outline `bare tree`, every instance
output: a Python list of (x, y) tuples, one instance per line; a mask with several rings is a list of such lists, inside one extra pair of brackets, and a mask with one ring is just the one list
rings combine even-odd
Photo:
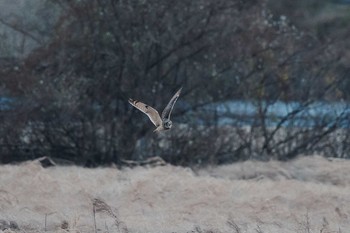
[[(67, 0), (59, 1), (49, 0), (46, 4), (52, 4), (59, 13), (51, 30), (45, 29), (47, 37), (40, 46), (17, 64), (17, 69), (2, 69), (0, 78), (7, 84), (5, 88), (23, 98), (16, 107), (16, 114), (10, 111), (3, 114), (6, 123), (1, 129), (3, 148), (2, 161), (14, 154), (23, 159), (47, 155), (91, 166), (103, 163), (119, 163), (126, 159), (143, 159), (153, 156), (161, 156), (167, 161), (177, 164), (220, 163), (241, 159), (256, 158), (265, 159), (269, 158), (288, 159), (302, 153), (312, 153), (326, 147), (333, 153), (345, 155), (348, 132), (342, 127), (341, 137), (334, 137), (341, 127), (347, 124), (348, 114), (346, 109), (334, 118), (325, 116), (314, 118), (313, 127), (290, 127), (285, 125), (300, 122), (300, 116), (306, 117), (309, 107), (320, 101), (349, 100), (349, 95), (346, 88), (350, 83), (346, 78), (349, 70), (338, 64), (341, 54), (335, 40), (323, 41), (312, 34), (299, 29), (290, 22), (286, 16), (273, 16), (265, 1), (220, 0), (215, 2), (206, 0), (194, 1), (186, 0), (174, 1), (154, 0), (145, 2), (136, 0), (120, 1), (97, 0), (89, 1)], [(139, 98), (153, 106), (163, 106), (180, 85), (185, 87), (174, 112), (175, 121), (180, 123), (165, 136), (153, 134), (148, 120), (131, 108), (126, 100), (130, 97)], [(220, 111), (216, 107), (233, 100), (253, 103), (256, 112), (252, 117), (227, 111)], [(297, 102), (298, 106), (282, 117), (271, 115), (270, 108), (281, 101)], [(24, 35), (39, 35), (28, 28), (18, 27)], [(330, 147), (330, 139), (335, 139), (340, 147)], [(231, 124), (222, 124), (222, 118), (230, 120)], [(342, 153), (335, 148), (344, 148)], [(18, 25), (8, 24), (11, 28)]]

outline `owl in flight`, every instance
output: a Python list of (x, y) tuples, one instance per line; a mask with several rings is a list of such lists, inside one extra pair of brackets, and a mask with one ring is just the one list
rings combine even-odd
[(129, 99), (129, 103), (136, 108), (147, 115), (152, 122), (157, 128), (153, 132), (157, 132), (171, 129), (172, 125), (172, 121), (170, 119), (171, 113), (176, 102), (179, 97), (179, 96), (182, 89), (181, 87), (171, 99), (163, 111), (161, 117), (159, 114), (157, 110), (148, 105), (138, 101), (138, 100)]

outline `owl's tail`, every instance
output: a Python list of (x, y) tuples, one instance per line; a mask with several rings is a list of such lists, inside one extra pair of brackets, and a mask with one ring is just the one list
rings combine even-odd
[(164, 130), (165, 129), (161, 126), (159, 126), (152, 132), (158, 133)]

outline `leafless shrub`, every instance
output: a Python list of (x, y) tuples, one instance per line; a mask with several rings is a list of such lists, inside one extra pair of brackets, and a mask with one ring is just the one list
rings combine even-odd
[[(320, 38), (297, 27), (284, 15), (272, 15), (267, 1), (256, 1), (222, 0), (213, 2), (205, 0), (195, 1), (183, 0), (174, 2), (157, 0), (137, 4), (132, 1), (59, 1), (47, 0), (45, 5), (55, 17), (40, 30), (32, 25), (10, 23), (0, 18), (0, 22), (34, 41), (41, 32), (44, 38), (36, 49), (21, 59), (8, 62), (0, 69), (1, 89), (20, 99), (13, 109), (1, 111), (2, 123), (0, 129), (0, 162), (7, 162), (48, 156), (72, 161), (85, 166), (113, 163), (120, 165), (127, 160), (144, 160), (149, 157), (158, 156), (171, 163), (185, 165), (213, 163), (217, 164), (252, 158), (265, 160), (270, 158), (289, 159), (301, 154), (322, 152), (329, 156), (346, 157), (349, 153), (349, 117), (346, 110), (336, 118), (322, 117), (315, 120), (312, 127), (285, 127), (286, 123), (293, 121), (311, 105), (318, 101), (349, 101), (349, 68), (337, 61), (344, 60), (344, 49), (338, 47), (339, 38)], [(170, 94), (181, 85), (185, 88), (174, 112), (174, 122), (185, 125), (182, 129), (169, 131), (165, 136), (152, 135), (152, 124), (128, 105), (128, 97), (144, 99), (151, 106), (164, 106)], [(258, 110), (254, 116), (238, 115), (233, 112), (222, 115), (205, 107), (211, 104), (221, 104), (231, 100), (253, 101)], [(273, 127), (267, 122), (276, 116), (269, 116), (269, 107), (279, 101), (300, 103), (300, 107), (275, 121)], [(246, 122), (249, 127), (231, 124), (223, 127), (220, 121), (222, 117), (238, 122)]]

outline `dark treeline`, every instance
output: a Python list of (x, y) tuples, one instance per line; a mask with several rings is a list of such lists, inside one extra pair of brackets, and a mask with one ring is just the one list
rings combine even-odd
[[(183, 165), (231, 162), (248, 158), (265, 159), (269, 158), (288, 159), (301, 154), (322, 153), (328, 156), (348, 157), (350, 143), (348, 127), (338, 127), (349, 124), (346, 110), (336, 117), (321, 117), (312, 127), (286, 128), (283, 123), (295, 117), (317, 101), (336, 102), (350, 100), (349, 61), (344, 53), (346, 33), (325, 35), (301, 25), (296, 26), (291, 18), (276, 14), (267, 2), (252, 0), (220, 0), (216, 1), (202, 0), (152, 0), (148, 1), (132, 0), (95, 0), (91, 1), (65, 0), (46, 2), (56, 12), (57, 18), (51, 28), (20, 28), (25, 37), (43, 29), (47, 39), (26, 56), (2, 64), (0, 69), (1, 89), (8, 97), (14, 97), (10, 109), (1, 109), (0, 140), (0, 161), (4, 163), (46, 156), (61, 159), (88, 166), (113, 163), (120, 164), (125, 160), (142, 160), (156, 155), (171, 163)], [(183, 92), (173, 112), (174, 130), (161, 135), (152, 133), (154, 127), (145, 116), (130, 106), (126, 100), (130, 97), (143, 100), (161, 110), (180, 86), (183, 86)], [(260, 110), (249, 127), (237, 127), (219, 124), (217, 112), (204, 107), (213, 103), (221, 103), (230, 100), (240, 100), (253, 101)], [(277, 101), (298, 102), (300, 106), (272, 126), (266, 124), (267, 108)], [(241, 119), (245, 116), (228, 114), (231, 119)], [(9, 22), (8, 27), (19, 27)]]

